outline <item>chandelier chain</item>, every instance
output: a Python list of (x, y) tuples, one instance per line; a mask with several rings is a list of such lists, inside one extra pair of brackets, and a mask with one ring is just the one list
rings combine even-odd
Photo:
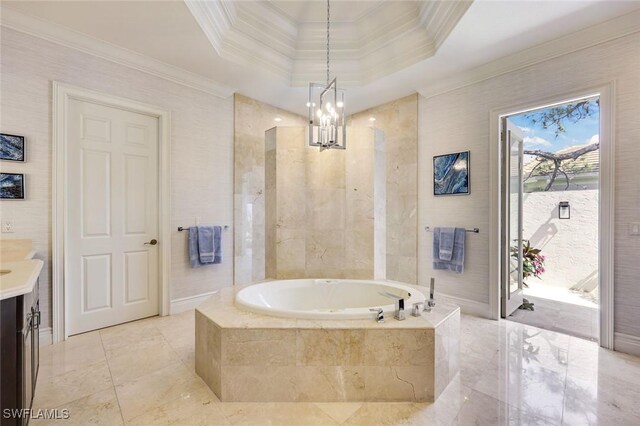
[(330, 80), (330, 0), (327, 0), (327, 56), (326, 61), (327, 65), (326, 76), (326, 81), (327, 85), (329, 84)]

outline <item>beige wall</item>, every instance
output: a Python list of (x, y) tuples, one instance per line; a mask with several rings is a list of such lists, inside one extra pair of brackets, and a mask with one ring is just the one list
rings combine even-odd
[[(384, 158), (386, 182), (386, 207), (385, 211), (386, 231), (386, 278), (409, 283), (417, 283), (417, 261), (418, 187), (417, 183), (418, 165), (418, 95), (414, 94), (351, 116), (350, 125), (354, 127), (373, 127), (382, 131), (384, 136)], [(368, 121), (370, 117), (376, 117), (375, 122)]]
[(31, 238), (40, 258), (46, 261), (41, 280), (41, 305), (44, 313), (43, 328), (51, 323), (51, 195), (52, 170), (51, 111), (51, 84), (53, 80), (155, 105), (171, 111), (171, 224), (172, 230), (171, 277), (171, 298), (176, 299), (205, 293), (232, 284), (233, 264), (233, 243), (230, 232), (225, 233), (223, 252), (226, 257), (223, 264), (194, 270), (188, 266), (186, 250), (186, 233), (177, 232), (177, 227), (193, 225), (197, 216), (202, 223), (227, 224), (232, 226), (233, 106), (232, 99), (223, 99), (198, 91), (70, 49), (2, 27), (1, 32), (1, 103), (0, 130), (27, 136), (27, 162), (23, 164), (1, 163), (2, 171), (24, 172), (27, 176), (27, 201), (0, 201), (1, 216), (15, 221), (15, 234), (2, 234), (2, 238)]
[[(439, 95), (429, 98), (420, 97), (419, 149), (420, 225), (442, 225), (480, 227), (481, 233), (468, 236), (465, 274), (458, 275), (431, 270), (431, 237), (423, 232), (419, 232), (419, 282), (427, 285), (430, 276), (438, 277), (437, 287), (440, 292), (483, 304), (489, 303), (489, 265), (493, 260), (489, 258), (489, 207), (490, 199), (489, 176), (489, 116), (492, 109), (530, 102), (534, 105), (542, 99), (602, 85), (615, 80), (615, 158), (616, 164), (615, 191), (615, 331), (640, 337), (640, 288), (637, 283), (640, 272), (640, 238), (627, 235), (629, 223), (640, 221), (640, 180), (637, 172), (640, 157), (640, 34), (634, 34)], [(470, 196), (434, 198), (432, 194), (432, 158), (435, 154), (471, 150)]]
[[(235, 284), (247, 284), (265, 279), (265, 132), (276, 126), (305, 126), (307, 121), (305, 118), (241, 95), (236, 94), (234, 98), (234, 177), (235, 275), (234, 280)], [(273, 121), (280, 117), (280, 122)]]

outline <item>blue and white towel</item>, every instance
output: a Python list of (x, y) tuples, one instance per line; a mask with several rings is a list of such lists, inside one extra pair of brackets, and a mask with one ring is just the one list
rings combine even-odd
[[(448, 270), (457, 273), (464, 273), (464, 257), (466, 233), (465, 228), (455, 228), (454, 231), (452, 248), (449, 260), (446, 260), (448, 242), (442, 241), (445, 244), (441, 244), (441, 238), (447, 239), (449, 237), (447, 231), (443, 234), (442, 230), (447, 228), (442, 228), (436, 227), (433, 231), (433, 255), (432, 253), (433, 268), (439, 270)], [(445, 247), (444, 257), (440, 254), (441, 247)]]
[(455, 228), (445, 227), (440, 228), (436, 228), (439, 230), (439, 260), (446, 261), (451, 261), (453, 253), (454, 246)]
[(222, 261), (222, 228), (219, 226), (192, 226), (189, 230), (189, 238), (188, 242), (189, 256), (191, 266), (195, 268), (203, 265), (214, 264), (220, 264)]

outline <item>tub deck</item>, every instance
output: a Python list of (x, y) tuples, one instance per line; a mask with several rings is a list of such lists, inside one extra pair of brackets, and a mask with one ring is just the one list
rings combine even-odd
[(234, 306), (234, 289), (226, 288), (196, 309), (196, 371), (222, 401), (266, 402), (337, 401), (434, 401), (442, 392), (459, 371), (460, 308), (455, 305), (440, 303), (429, 313), (424, 312), (422, 317), (412, 317), (407, 310), (407, 320), (399, 321), (387, 317), (385, 323), (379, 324), (372, 320), (313, 320), (271, 317), (240, 310)]

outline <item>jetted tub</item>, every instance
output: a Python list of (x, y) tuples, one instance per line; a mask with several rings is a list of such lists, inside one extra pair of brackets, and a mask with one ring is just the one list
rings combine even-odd
[(339, 279), (296, 279), (292, 280), (278, 280), (252, 285), (241, 290), (236, 294), (235, 303), (237, 307), (255, 313), (273, 316), (306, 319), (368, 319), (376, 316), (372, 309), (383, 308), (386, 317), (392, 317), (395, 309), (395, 300), (390, 294), (405, 299), (405, 311), (408, 316), (414, 303), (423, 303), (426, 297), (416, 289), (400, 283), (384, 281)]

